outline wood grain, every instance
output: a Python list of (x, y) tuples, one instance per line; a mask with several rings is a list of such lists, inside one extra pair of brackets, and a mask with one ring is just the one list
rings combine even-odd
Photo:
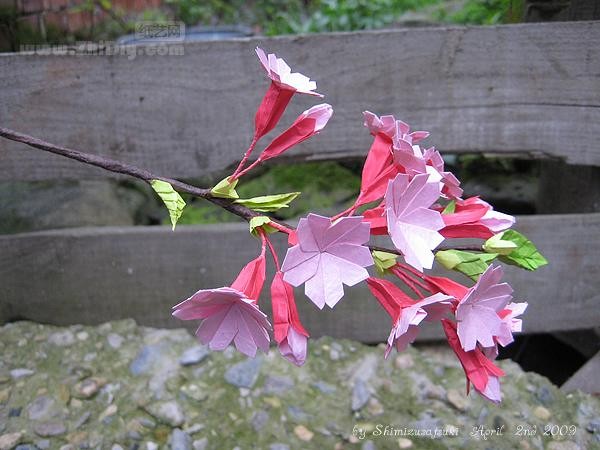
[[(259, 242), (245, 232), (245, 224), (220, 224), (201, 226), (182, 226), (172, 233), (168, 227), (92, 228), (40, 232), (0, 237), (0, 284), (2, 288), (0, 307), (0, 323), (10, 320), (27, 319), (45, 323), (62, 324), (78, 323), (95, 324), (120, 318), (134, 317), (141, 325), (177, 327), (183, 324), (170, 316), (170, 307), (199, 289), (228, 285), (243, 265), (258, 253)], [(531, 238), (551, 263), (534, 273), (506, 266), (506, 278), (515, 288), (515, 301), (526, 301), (530, 304), (524, 323), (525, 332), (545, 332), (597, 326), (600, 321), (600, 260), (596, 257), (600, 252), (600, 213), (578, 215), (520, 216), (516, 228)], [(334, 309), (320, 311), (307, 300), (300, 288), (296, 291), (301, 318), (313, 336), (327, 335), (376, 342), (386, 339), (389, 332), (389, 320), (363, 284), (353, 288), (345, 288), (346, 296)], [(427, 340), (441, 336), (439, 327), (427, 326), (421, 336)], [(268, 294), (260, 300), (263, 307), (270, 312)], [(276, 243), (283, 257), (285, 243), (279, 237)], [(467, 284), (467, 279), (456, 278)]]
[[(365, 156), (371, 138), (362, 125), (361, 111), (368, 109), (380, 114), (393, 113), (418, 128), (433, 132), (428, 141), (443, 152), (485, 152), (559, 158), (573, 164), (600, 165), (600, 148), (595, 137), (600, 134), (600, 22), (572, 23), (529, 24), (486, 27), (416, 28), (398, 30), (236, 40), (186, 44), (183, 56), (58, 56), (26, 54), (0, 54), (0, 121), (1, 125), (59, 144), (129, 162), (170, 177), (196, 177), (218, 172), (238, 161), (251, 139), (254, 113), (268, 83), (253, 51), (256, 44), (284, 56), (294, 69), (311, 76), (336, 111), (333, 118), (321, 135), (294, 149), (289, 156), (301, 160), (330, 159)], [(103, 171), (29, 149), (22, 145), (0, 139), (0, 180), (37, 180), (109, 176)], [(290, 123), (298, 113), (317, 102), (310, 96), (296, 96), (280, 127)]]

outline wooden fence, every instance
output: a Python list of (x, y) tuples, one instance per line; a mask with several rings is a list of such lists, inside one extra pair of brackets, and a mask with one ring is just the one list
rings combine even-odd
[[(393, 113), (418, 128), (429, 130), (442, 153), (482, 152), (553, 160), (585, 166), (600, 166), (600, 22), (583, 22), (480, 27), (432, 28), (255, 39), (185, 44), (183, 56), (46, 56), (23, 54), (0, 55), (0, 125), (60, 144), (130, 162), (167, 176), (183, 178), (214, 174), (238, 161), (252, 134), (253, 113), (267, 85), (253, 52), (255, 45), (279, 53), (302, 72), (311, 75), (336, 111), (324, 133), (293, 150), (287, 162), (365, 157), (370, 137), (362, 125), (361, 112), (366, 109), (382, 114)], [(52, 323), (94, 323), (131, 316), (143, 325), (181, 326), (170, 314), (170, 307), (198, 289), (229, 284), (240, 266), (256, 254), (257, 245), (241, 224), (178, 227), (174, 234), (166, 227), (68, 229), (0, 236), (0, 323), (17, 317)], [(516, 226), (533, 240), (551, 263), (533, 274), (508, 267), (507, 278), (515, 288), (517, 299), (530, 302), (525, 325), (526, 332), (543, 332), (595, 327), (600, 321), (600, 213), (522, 216)], [(332, 311), (318, 311), (309, 302), (299, 301), (300, 313), (314, 336), (325, 334), (374, 342), (387, 338), (390, 324), (364, 286), (346, 289), (346, 298)], [(74, 179), (109, 176), (105, 172), (0, 139), (0, 181)], [(315, 102), (313, 98), (295, 98), (288, 119)]]

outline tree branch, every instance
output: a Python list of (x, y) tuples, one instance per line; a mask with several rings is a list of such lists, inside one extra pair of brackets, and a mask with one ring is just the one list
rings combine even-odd
[[(10, 140), (22, 143), (34, 148), (62, 156), (115, 173), (124, 174), (148, 182), (152, 180), (162, 180), (172, 185), (177, 191), (187, 193), (206, 200), (248, 221), (253, 217), (262, 215), (240, 204), (234, 203), (230, 200), (213, 196), (210, 189), (200, 188), (177, 180), (154, 174), (147, 170), (132, 165), (108, 158), (53, 144), (31, 136), (8, 129), (0, 127), (0, 136)], [(439, 250), (450, 249), (481, 251), (481, 247), (473, 246), (440, 247)], [(399, 250), (370, 245), (369, 249), (400, 255)], [(270, 219), (283, 228), (295, 229), (288, 224)]]

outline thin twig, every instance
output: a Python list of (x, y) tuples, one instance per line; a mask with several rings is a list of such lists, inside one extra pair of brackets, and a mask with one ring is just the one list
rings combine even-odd
[[(172, 185), (174, 189), (206, 200), (248, 221), (253, 217), (263, 215), (240, 204), (234, 203), (230, 200), (213, 196), (210, 189), (200, 188), (177, 180), (154, 174), (147, 170), (119, 161), (53, 144), (31, 136), (8, 129), (0, 127), (0, 136), (10, 140), (22, 143), (34, 148), (76, 160), (82, 163), (98, 167), (111, 172), (127, 175), (148, 182), (152, 180), (162, 180)], [(294, 229), (289, 224), (271, 219), (277, 229), (284, 233)], [(399, 250), (370, 245), (369, 249), (400, 255)], [(473, 246), (455, 246), (451, 247), (438, 248), (441, 250), (450, 248), (462, 250), (481, 251), (481, 247)]]

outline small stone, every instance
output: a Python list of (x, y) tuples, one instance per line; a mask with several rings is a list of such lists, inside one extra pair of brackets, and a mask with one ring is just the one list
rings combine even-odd
[(88, 339), (89, 338), (89, 334), (85, 331), (81, 331), (76, 334), (76, 338), (81, 341), (84, 341)]
[(117, 405), (112, 404), (107, 407), (100, 415), (98, 419), (100, 421), (105, 421), (103, 420), (114, 415), (117, 413), (118, 409)]
[(15, 450), (39, 450), (32, 444), (20, 444), (15, 447)]
[(71, 397), (70, 392), (70, 391), (67, 385), (63, 384), (61, 384), (58, 389), (58, 397), (60, 401), (64, 404), (68, 404)]
[(294, 387), (295, 383), (293, 379), (289, 377), (285, 376), (272, 375), (268, 375), (265, 380), (264, 385), (264, 392), (267, 394), (275, 394), (280, 395), (290, 390)]
[(70, 401), (70, 403), (71, 407), (76, 408), (81, 408), (83, 404), (81, 400), (74, 398), (73, 397)]
[(46, 439), (42, 439), (44, 440), (39, 440), (35, 442), (35, 446), (41, 450), (46, 450), (50, 448), (50, 440)]
[(332, 348), (329, 353), (329, 356), (332, 361), (336, 361), (340, 359), (340, 354), (338, 350)]
[(73, 389), (73, 395), (78, 398), (83, 399), (88, 399), (94, 396), (98, 391), (107, 381), (104, 379), (92, 377), (93, 378), (88, 378), (76, 384)]
[(0, 403), (4, 403), (9, 399), (11, 391), (11, 389), (12, 388), (8, 387), (0, 391)]
[(150, 441), (146, 443), (146, 450), (158, 450), (159, 446), (157, 443)]
[(27, 408), (28, 414), (29, 419), (34, 420), (42, 420), (50, 417), (54, 411), (55, 407), (55, 403), (53, 399), (47, 396), (40, 396), (35, 399)]
[(55, 421), (48, 422), (36, 423), (33, 427), (34, 432), (38, 435), (42, 437), (49, 437), (58, 436), (66, 433), (66, 427), (64, 423)]
[(401, 369), (408, 369), (414, 366), (414, 360), (411, 354), (405, 353), (404, 353), (397, 356), (394, 363), (395, 363), (396, 368)]
[(581, 450), (581, 448), (577, 443), (570, 441), (552, 441), (547, 445), (546, 450)]
[(187, 366), (197, 364), (203, 361), (209, 354), (209, 350), (204, 346), (195, 346), (189, 348), (183, 352), (179, 359), (179, 363), (183, 366)]
[(25, 368), (18, 368), (10, 371), (10, 374), (13, 379), (18, 379), (31, 376), (35, 374), (36, 373), (32, 370)]
[(411, 448), (413, 447), (413, 443), (410, 439), (404, 438), (399, 438), (398, 440), (398, 444), (399, 448), (404, 449)]
[(0, 450), (10, 450), (14, 448), (20, 441), (23, 435), (21, 432), (14, 432), (16, 433), (11, 433), (0, 436)]
[(358, 378), (355, 382), (353, 387), (352, 394), (352, 400), (351, 405), (352, 411), (357, 411), (363, 408), (368, 401), (371, 395), (371, 394), (366, 384), (362, 379)]
[(551, 412), (549, 410), (542, 406), (538, 406), (533, 411), (535, 416), (539, 419), (543, 421), (544, 421), (548, 420), (551, 416)]
[(86, 411), (78, 417), (76, 421), (73, 424), (73, 428), (76, 429), (80, 428), (83, 425), (88, 421), (91, 415), (90, 411)]
[(288, 445), (280, 443), (274, 443), (269, 446), (269, 450), (290, 450), (290, 448)]
[(54, 345), (62, 347), (70, 346), (75, 343), (75, 337), (73, 333), (68, 330), (64, 330), (66, 331), (57, 332), (50, 334), (48, 338), (48, 342)]
[(548, 406), (552, 403), (554, 402), (554, 396), (550, 390), (547, 386), (542, 386), (537, 389), (535, 395), (537, 398), (543, 405)]
[(120, 335), (116, 333), (109, 333), (107, 337), (107, 341), (109, 346), (114, 349), (119, 349), (124, 341), (124, 338)]
[(332, 394), (336, 392), (336, 387), (327, 383), (323, 381), (318, 381), (314, 383), (313, 382), (313, 386), (319, 390), (321, 392), (327, 394)]
[(294, 428), (294, 432), (297, 437), (301, 440), (307, 442), (311, 441), (314, 435), (314, 433), (304, 426), (302, 425), (298, 425)]
[(465, 396), (459, 392), (455, 389), (449, 389), (446, 396), (448, 403), (452, 405), (455, 408), (460, 411), (467, 411), (469, 403)]
[(85, 431), (78, 431), (74, 432), (68, 433), (66, 437), (68, 442), (71, 444), (78, 446), (86, 440), (89, 434)]
[(308, 420), (309, 416), (303, 409), (298, 406), (294, 405), (290, 405), (287, 409), (288, 413), (294, 421), (299, 422), (304, 422)]
[(264, 397), (263, 400), (265, 403), (274, 408), (280, 408), (281, 406), (281, 402), (279, 398), (275, 397)]
[(22, 408), (20, 407), (16, 408), (10, 408), (8, 413), (8, 417), (19, 417), (21, 414)]
[(163, 355), (165, 351), (165, 347), (160, 344), (154, 344), (150, 345), (147, 345), (142, 348), (131, 363), (129, 369), (132, 375), (137, 376), (149, 373), (156, 365), (160, 364)]
[(257, 432), (264, 428), (264, 426), (268, 423), (269, 419), (269, 415), (266, 411), (262, 410), (258, 410), (260, 411), (255, 411), (253, 415), (251, 420), (252, 426), (256, 432)]
[(208, 397), (207, 387), (202, 385), (202, 386), (195, 383), (186, 383), (180, 387), (180, 392), (188, 398), (195, 401), (200, 402), (204, 400)]
[(192, 446), (192, 441), (190, 435), (178, 428), (173, 430), (170, 440), (171, 450), (191, 450)]
[(262, 364), (262, 357), (256, 357), (256, 358), (243, 361), (232, 366), (225, 372), (225, 380), (232, 385), (239, 387), (252, 388), (258, 378)]
[(75, 450), (75, 446), (74, 446), (70, 444), (65, 444), (67, 445), (63, 445), (58, 449), (61, 450)]
[(371, 398), (368, 403), (367, 409), (370, 414), (374, 416), (378, 416), (384, 413), (384, 409), (383, 405), (379, 402), (379, 400), (375, 398)]
[(204, 450), (207, 448), (208, 444), (208, 439), (206, 438), (200, 438), (202, 439), (195, 440), (192, 445), (194, 450)]
[(111, 450), (124, 450), (122, 446), (118, 444), (113, 444), (111, 448)]
[(374, 442), (370, 440), (368, 440), (364, 442), (361, 447), (361, 450), (376, 450), (376, 447)]
[(169, 401), (167, 402), (160, 402), (151, 404), (146, 407), (146, 411), (151, 415), (161, 422), (174, 427), (180, 427), (185, 421), (184, 414), (179, 404), (174, 401)]

